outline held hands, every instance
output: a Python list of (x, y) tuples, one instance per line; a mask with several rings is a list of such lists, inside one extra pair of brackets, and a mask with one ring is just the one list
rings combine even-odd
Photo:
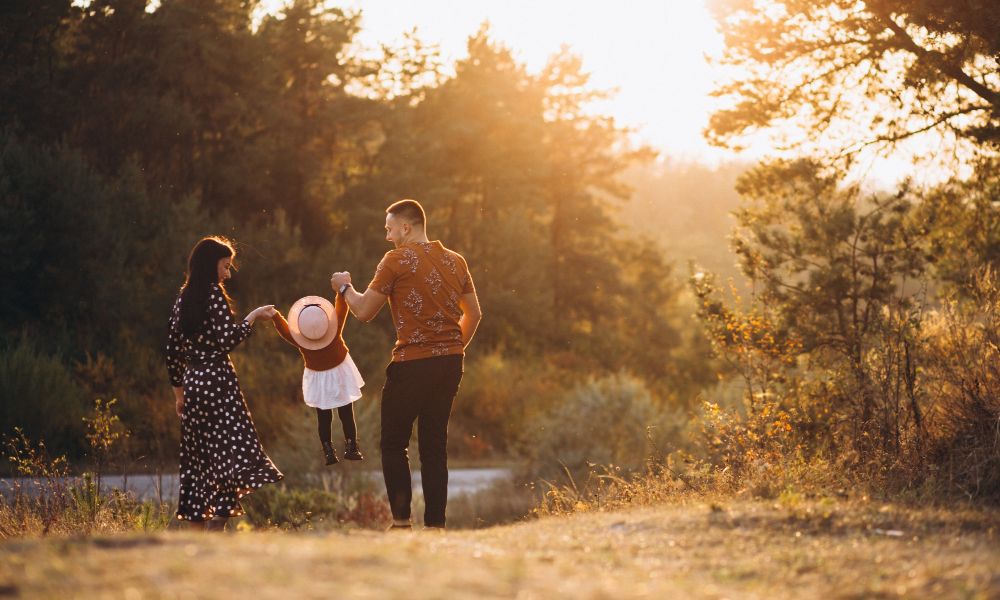
[(265, 305), (257, 308), (252, 311), (247, 315), (246, 320), (252, 325), (257, 318), (268, 320), (270, 320), (278, 313), (274, 305)]
[(339, 292), (340, 288), (346, 284), (351, 283), (351, 276), (349, 272), (343, 271), (345, 272), (336, 272), (331, 275), (331, 287), (335, 292)]

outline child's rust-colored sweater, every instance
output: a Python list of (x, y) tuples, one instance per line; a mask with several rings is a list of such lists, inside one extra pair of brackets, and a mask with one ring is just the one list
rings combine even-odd
[(304, 360), (306, 368), (316, 371), (322, 371), (331, 369), (341, 364), (349, 352), (342, 335), (348, 313), (348, 306), (342, 295), (337, 294), (335, 304), (335, 312), (338, 322), (337, 334), (328, 346), (318, 350), (312, 350), (301, 347), (291, 335), (287, 321), (280, 312), (271, 320), (275, 328), (281, 337), (289, 343), (298, 348)]

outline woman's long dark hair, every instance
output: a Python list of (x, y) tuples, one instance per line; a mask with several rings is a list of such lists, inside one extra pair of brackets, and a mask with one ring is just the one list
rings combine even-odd
[[(194, 247), (189, 255), (186, 279), (181, 290), (180, 324), (182, 332), (189, 337), (199, 332), (206, 318), (208, 301), (212, 284), (223, 285), (218, 276), (218, 262), (225, 258), (235, 258), (235, 251), (231, 242), (222, 237), (211, 236), (201, 239)], [(223, 287), (222, 292), (231, 310), (231, 302)]]

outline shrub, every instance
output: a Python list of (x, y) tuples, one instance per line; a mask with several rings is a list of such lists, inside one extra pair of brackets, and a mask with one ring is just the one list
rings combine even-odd
[(973, 301), (962, 304), (952, 302), (927, 321), (927, 343), (924, 348), (924, 383), (933, 399), (927, 412), (925, 425), (927, 449), (915, 448), (918, 460), (925, 456), (934, 479), (956, 489), (969, 498), (984, 498), (1000, 502), (1000, 286), (992, 272), (987, 272), (973, 283)]
[(552, 408), (565, 394), (565, 386), (575, 380), (573, 375), (548, 364), (506, 356), (501, 351), (494, 351), (467, 362), (462, 383), (456, 399), (449, 427), (449, 452), (458, 457), (477, 459), (509, 454), (513, 442), (525, 428), (525, 423)]
[(528, 422), (518, 451), (526, 460), (528, 468), (537, 474), (550, 476), (568, 469), (574, 473), (584, 472), (590, 464), (615, 465), (628, 471), (640, 469), (653, 450), (667, 444), (678, 445), (687, 420), (681, 414), (661, 411), (650, 392), (641, 380), (627, 374), (618, 374), (598, 379), (591, 379), (571, 389), (553, 409)]
[(347, 525), (368, 528), (380, 528), (386, 526), (392, 519), (382, 493), (377, 493), (373, 480), (363, 474), (331, 476), (305, 481), (297, 487), (282, 483), (263, 487), (247, 497), (242, 501), (246, 511), (248, 521), (252, 527), (273, 527), (292, 530), (337, 527)]
[(0, 496), (0, 539), (41, 535), (88, 535), (94, 533), (116, 533), (135, 530), (150, 531), (164, 529), (171, 520), (168, 506), (151, 502), (139, 502), (133, 495), (116, 490), (106, 494), (101, 493), (92, 475), (88, 473), (78, 480), (69, 479), (65, 456), (50, 457), (43, 441), (35, 443), (18, 429), (14, 436), (5, 439), (5, 452), (7, 461), (19, 477)]
[(59, 358), (42, 353), (26, 338), (22, 337), (16, 341), (0, 347), (0, 435), (11, 435), (18, 426), (33, 437), (49, 440), (51, 450), (61, 453), (78, 451), (82, 447), (83, 433), (82, 417), (87, 409), (87, 401), (84, 391), (75, 382), (70, 371)]

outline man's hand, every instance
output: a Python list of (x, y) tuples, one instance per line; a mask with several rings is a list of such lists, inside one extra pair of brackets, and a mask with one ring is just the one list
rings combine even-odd
[(459, 321), (459, 325), (461, 330), (462, 335), (463, 347), (467, 347), (475, 334), (482, 317), (481, 309), (477, 295), (474, 291), (462, 295), (459, 300), (459, 305), (463, 314)]
[(343, 271), (345, 272), (336, 272), (331, 275), (331, 287), (335, 292), (339, 292), (340, 288), (346, 284), (351, 283), (351, 276), (349, 272)]

